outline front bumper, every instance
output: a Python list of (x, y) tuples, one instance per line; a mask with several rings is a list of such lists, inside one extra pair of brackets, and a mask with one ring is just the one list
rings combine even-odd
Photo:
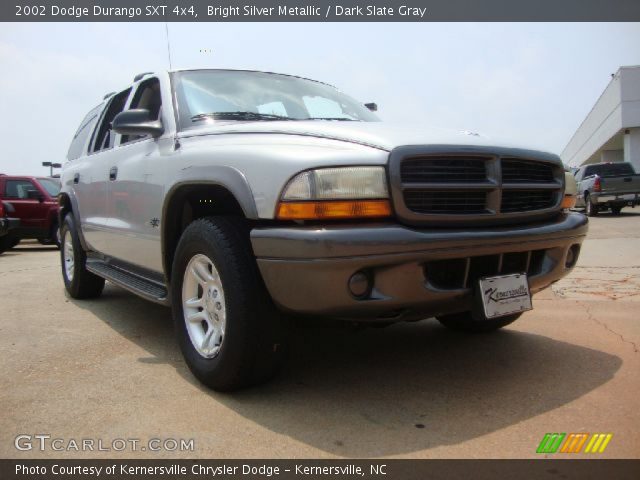
[[(385, 320), (422, 315), (436, 315), (472, 310), (474, 288), (478, 278), (502, 273), (528, 272), (531, 292), (537, 292), (566, 275), (573, 265), (566, 265), (569, 248), (576, 254), (587, 232), (587, 217), (577, 213), (562, 213), (556, 220), (535, 224), (493, 228), (415, 230), (395, 224), (319, 227), (257, 228), (251, 231), (251, 241), (263, 279), (275, 303), (283, 310), (296, 313), (376, 320)], [(371, 292), (363, 298), (357, 298), (349, 291), (349, 281), (353, 273), (364, 271), (372, 283)]]

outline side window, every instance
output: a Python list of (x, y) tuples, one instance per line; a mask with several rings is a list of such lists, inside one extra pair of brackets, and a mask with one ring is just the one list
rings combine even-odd
[[(161, 106), (161, 99), (160, 84), (158, 78), (153, 78), (141, 83), (138, 87), (130, 105), (129, 109), (145, 109), (150, 111), (150, 120), (157, 120), (160, 118)], [(123, 144), (147, 137), (143, 135), (124, 135), (121, 140), (121, 144)]]
[(67, 160), (73, 160), (78, 158), (85, 154), (85, 146), (92, 130), (93, 130), (104, 104), (100, 104), (89, 112), (84, 118), (74, 136), (68, 151), (67, 156)]
[(37, 191), (37, 189), (31, 181), (25, 180), (7, 180), (5, 186), (5, 197), (9, 198), (22, 199), (28, 199), (29, 194), (28, 193), (30, 190)]
[(114, 145), (114, 139), (115, 135), (112, 129), (112, 122), (116, 115), (123, 110), (131, 90), (130, 88), (113, 96), (105, 112), (94, 137), (92, 152), (96, 152), (112, 148)]
[(584, 177), (587, 177), (596, 173), (594, 167), (586, 167), (584, 171)]

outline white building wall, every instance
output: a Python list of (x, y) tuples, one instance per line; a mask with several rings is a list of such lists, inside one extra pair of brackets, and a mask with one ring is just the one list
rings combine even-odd
[(566, 164), (576, 167), (588, 161), (598, 161), (605, 157), (613, 158), (609, 161), (619, 161), (616, 153), (606, 153), (605, 148), (609, 151), (616, 151), (623, 143), (625, 148), (623, 156), (624, 161), (630, 161), (635, 164), (637, 170), (639, 161), (635, 134), (623, 134), (627, 129), (631, 132), (640, 127), (640, 65), (632, 67), (621, 67), (611, 80), (599, 99), (575, 133), (561, 154), (561, 158)]
[(624, 136), (624, 161), (631, 163), (637, 173), (640, 173), (640, 128), (631, 128)]
[(600, 162), (624, 162), (624, 150), (620, 150), (602, 150), (600, 158)]
[(571, 166), (579, 166), (620, 130), (622, 125), (620, 76), (616, 74), (590, 112), (584, 120), (567, 145), (561, 155), (563, 162)]

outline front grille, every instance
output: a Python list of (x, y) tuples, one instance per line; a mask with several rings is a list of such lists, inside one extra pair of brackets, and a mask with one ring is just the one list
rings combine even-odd
[(407, 207), (414, 212), (434, 214), (478, 214), (486, 212), (486, 192), (460, 191), (440, 191), (418, 190), (404, 190), (404, 201)]
[(501, 212), (506, 213), (533, 211), (546, 209), (552, 207), (556, 202), (556, 192), (548, 190), (503, 190), (502, 195), (502, 199)]
[(514, 252), (495, 255), (490, 255), (441, 260), (429, 262), (425, 265), (425, 275), (429, 283), (438, 289), (453, 289), (472, 288), (480, 278), (492, 276), (525, 273), (530, 277), (541, 273), (546, 250), (536, 250), (532, 251)]
[(554, 180), (553, 168), (551, 165), (538, 162), (526, 161), (507, 158), (502, 158), (502, 179), (503, 183), (552, 183)]
[(516, 157), (513, 149), (504, 150), (505, 155), (500, 155), (500, 149), (490, 149), (486, 147), (469, 147), (458, 153), (443, 145), (440, 153), (433, 147), (407, 146), (394, 149), (390, 157), (390, 174), (394, 205), (398, 218), (406, 224), (454, 225), (459, 224), (516, 223), (553, 214), (560, 209), (564, 176), (564, 171), (557, 158), (547, 154), (532, 154), (523, 150), (523, 158)]
[(434, 183), (481, 182), (486, 179), (486, 162), (489, 158), (468, 158), (446, 157), (425, 157), (423, 158), (413, 158), (404, 162), (401, 166), (401, 179), (403, 183)]

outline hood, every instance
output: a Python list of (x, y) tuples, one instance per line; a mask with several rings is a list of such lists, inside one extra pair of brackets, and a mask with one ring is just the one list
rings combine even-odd
[(204, 123), (200, 126), (183, 131), (179, 136), (184, 137), (218, 134), (280, 134), (310, 136), (349, 142), (368, 146), (388, 151), (400, 146), (413, 145), (449, 145), (521, 148), (523, 147), (508, 141), (499, 141), (471, 132), (451, 130), (427, 125), (403, 124), (379, 122), (323, 121), (273, 121), (219, 122), (213, 123)]

